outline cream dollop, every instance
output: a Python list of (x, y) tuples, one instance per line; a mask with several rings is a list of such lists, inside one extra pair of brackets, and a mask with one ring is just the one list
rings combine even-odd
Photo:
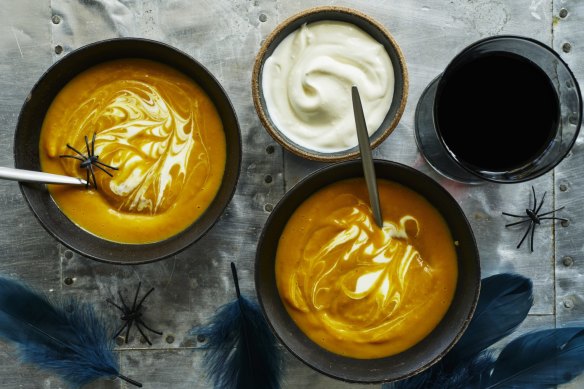
[(320, 21), (303, 26), (286, 37), (276, 48), (271, 56), (265, 61), (261, 82), (268, 112), (273, 122), (283, 134), (298, 145), (320, 152), (333, 152), (345, 150), (358, 145), (351, 99), (351, 86), (356, 84), (360, 93), (369, 133), (374, 133), (382, 123), (391, 105), (394, 89), (394, 71), (390, 58), (383, 46), (367, 33), (350, 23), (335, 21)]

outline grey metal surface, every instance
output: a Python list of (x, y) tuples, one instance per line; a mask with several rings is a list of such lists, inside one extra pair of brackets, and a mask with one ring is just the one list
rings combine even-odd
[[(119, 290), (130, 294), (139, 281), (156, 290), (147, 303), (146, 318), (165, 334), (154, 338), (151, 348), (134, 336), (118, 347), (122, 373), (142, 381), (145, 388), (209, 388), (201, 363), (203, 352), (196, 340), (185, 335), (192, 326), (206, 322), (218, 307), (234, 297), (228, 262), (237, 262), (243, 294), (253, 295), (253, 264), (256, 241), (271, 208), (295, 182), (323, 165), (305, 161), (284, 152), (263, 130), (253, 108), (250, 83), (253, 61), (262, 41), (281, 20), (297, 12), (323, 2), (272, 0), (165, 1), (161, 0), (4, 0), (0, 9), (0, 137), (0, 166), (13, 166), (12, 143), (18, 112), (33, 84), (50, 65), (69, 52), (87, 43), (118, 36), (137, 36), (159, 40), (181, 49), (199, 60), (219, 79), (233, 102), (242, 129), (244, 154), (240, 181), (235, 197), (218, 224), (198, 243), (177, 256), (158, 263), (129, 267), (111, 266), (87, 260), (61, 246), (42, 229), (27, 208), (15, 182), (0, 182), (0, 274), (15, 276), (55, 296), (72, 295), (95, 302), (100, 310), (110, 310), (104, 301)], [(374, 17), (388, 28), (404, 51), (411, 80), (407, 108), (396, 131), (373, 153), (374, 157), (397, 161), (415, 167), (441, 182), (461, 204), (477, 237), (484, 276), (507, 271), (521, 273), (534, 281), (535, 301), (530, 316), (517, 333), (540, 328), (584, 324), (584, 291), (581, 283), (584, 276), (584, 208), (582, 204), (584, 185), (581, 170), (584, 163), (582, 135), (571, 155), (552, 172), (529, 183), (509, 185), (483, 184), (476, 186), (457, 184), (438, 175), (424, 161), (415, 146), (413, 127), (415, 105), (424, 88), (462, 48), (479, 38), (496, 34), (515, 34), (529, 36), (555, 47), (574, 70), (581, 84), (584, 79), (583, 35), (584, 3), (580, 0), (432, 0), (356, 1), (326, 2), (356, 8)], [(534, 251), (516, 249), (522, 230), (505, 230), (501, 211), (521, 212), (528, 203), (532, 184), (539, 193), (549, 192), (544, 209), (566, 205), (562, 215), (570, 219), (569, 226), (546, 224), (538, 227)], [(55, 377), (18, 364), (10, 347), (0, 343), (0, 388), (60, 388), (64, 385)], [(322, 388), (354, 387), (317, 374), (286, 352), (287, 367), (283, 388)], [(101, 381), (92, 388), (127, 388), (125, 383)], [(582, 380), (565, 387), (576, 388), (584, 385)], [(561, 9), (568, 9), (565, 17), (560, 16)]]

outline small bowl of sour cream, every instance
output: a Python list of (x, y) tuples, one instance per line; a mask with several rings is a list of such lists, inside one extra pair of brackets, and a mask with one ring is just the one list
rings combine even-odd
[(356, 85), (360, 92), (372, 149), (377, 146), (390, 135), (397, 125), (405, 108), (408, 90), (408, 77), (405, 59), (398, 44), (384, 26), (367, 15), (353, 9), (340, 7), (319, 7), (306, 10), (285, 20), (267, 37), (256, 58), (252, 78), (252, 91), (255, 108), (263, 125), (271, 136), (288, 151), (307, 159), (329, 162), (346, 160), (358, 156), (359, 151), (351, 98), (351, 86)]

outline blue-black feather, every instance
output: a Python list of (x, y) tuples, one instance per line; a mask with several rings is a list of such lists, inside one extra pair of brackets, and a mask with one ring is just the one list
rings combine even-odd
[(198, 336), (204, 336), (206, 340), (205, 346), (207, 350), (204, 360), (204, 365), (216, 389), (280, 389), (280, 380), (282, 369), (282, 358), (277, 346), (275, 338), (266, 322), (258, 304), (239, 294), (239, 290), (235, 269), (232, 265), (238, 298), (220, 308), (207, 326), (193, 328), (191, 333)]
[(74, 387), (79, 387), (99, 378), (119, 376), (118, 364), (113, 352), (112, 338), (108, 335), (108, 329), (103, 320), (97, 316), (91, 306), (70, 300), (62, 304), (53, 304), (46, 297), (17, 281), (0, 277), (0, 338), (12, 342), (16, 347), (23, 362), (33, 364), (41, 368), (57, 374), (66, 382)]
[(473, 389), (480, 388), (481, 383), (485, 376), (492, 369), (494, 358), (490, 352), (486, 351), (478, 355), (473, 358), (459, 363), (454, 370), (448, 370), (444, 365), (440, 363), (422, 373), (405, 380), (400, 381), (393, 384), (384, 384), (382, 389), (434, 389), (438, 388), (443, 389)]
[(481, 292), (474, 315), (467, 329), (461, 338), (445, 357), (443, 361), (452, 367), (477, 355), (498, 341), (512, 333), (525, 319), (533, 303), (533, 290), (531, 280), (517, 274), (499, 274), (485, 278), (481, 282)]
[(584, 371), (584, 327), (571, 328), (549, 329), (526, 334), (510, 342), (501, 352), (494, 365), (492, 373), (487, 384), (482, 387), (491, 389), (512, 388), (551, 388), (570, 381)]
[(494, 361), (491, 353), (486, 351), (488, 347), (514, 331), (525, 318), (533, 302), (532, 285), (530, 280), (522, 276), (511, 274), (499, 274), (481, 280), (481, 291), (474, 315), (465, 332), (455, 346), (446, 354), (442, 360), (420, 374), (395, 384), (395, 389), (427, 389), (434, 388), (451, 389), (467, 387), (471, 388), (476, 387), (483, 377), (488, 374)]

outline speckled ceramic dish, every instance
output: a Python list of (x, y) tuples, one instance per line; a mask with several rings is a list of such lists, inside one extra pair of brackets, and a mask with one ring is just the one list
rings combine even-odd
[(37, 219), (48, 232), (66, 246), (85, 256), (104, 262), (120, 264), (137, 264), (155, 261), (176, 254), (201, 238), (216, 222), (233, 196), (239, 175), (241, 158), (241, 135), (235, 112), (225, 91), (211, 73), (193, 58), (168, 45), (156, 41), (133, 38), (123, 38), (97, 42), (83, 47), (72, 52), (48, 69), (33, 88), (23, 106), (19, 117), (14, 140), (14, 156), (16, 168), (40, 171), (39, 148), (40, 132), (46, 112), (56, 95), (70, 80), (83, 71), (99, 63), (122, 58), (140, 58), (152, 60), (171, 66), (194, 80), (207, 94), (213, 102), (222, 120), (226, 141), (226, 164), (223, 179), (215, 198), (203, 214), (183, 231), (165, 240), (147, 244), (123, 244), (102, 239), (82, 229), (64, 215), (53, 200), (45, 186), (26, 183), (19, 184), (24, 197)]
[[(328, 162), (347, 160), (355, 157), (359, 154), (358, 145), (345, 150), (332, 152), (323, 152), (305, 147), (289, 139), (282, 130), (278, 128), (270, 116), (262, 88), (262, 78), (266, 59), (270, 57), (279, 44), (290, 34), (305, 24), (323, 21), (339, 21), (353, 24), (367, 33), (384, 47), (392, 63), (395, 81), (395, 87), (390, 108), (380, 126), (369, 136), (372, 148), (376, 147), (388, 137), (397, 125), (405, 109), (408, 91), (408, 76), (405, 59), (400, 48), (395, 40), (384, 26), (370, 17), (356, 10), (347, 8), (330, 6), (331, 7), (320, 7), (308, 9), (289, 18), (276, 27), (274, 31), (269, 35), (261, 47), (255, 61), (252, 78), (252, 91), (254, 104), (258, 115), (267, 132), (280, 144), (289, 151), (301, 157), (313, 160)], [(346, 95), (350, 96), (349, 89)]]
[(343, 179), (362, 177), (362, 169), (360, 160), (339, 163), (326, 167), (305, 178), (288, 192), (273, 210), (265, 225), (260, 237), (256, 255), (255, 272), (256, 290), (260, 304), (274, 333), (289, 350), (304, 363), (316, 370), (329, 376), (349, 382), (372, 383), (395, 381), (415, 375), (440, 360), (462, 335), (472, 316), (477, 303), (480, 286), (480, 259), (474, 236), (468, 221), (456, 200), (439, 184), (421, 172), (401, 164), (385, 161), (374, 161), (377, 177), (396, 182), (424, 196), (443, 216), (455, 242), (458, 266), (458, 276), (456, 289), (452, 302), (445, 315), (434, 330), (421, 341), (405, 351), (389, 357), (373, 359), (358, 359), (342, 356), (326, 350), (315, 343), (300, 330), (286, 310), (278, 291), (275, 273), (275, 259), (280, 237), (290, 217), (303, 201), (322, 188)]

